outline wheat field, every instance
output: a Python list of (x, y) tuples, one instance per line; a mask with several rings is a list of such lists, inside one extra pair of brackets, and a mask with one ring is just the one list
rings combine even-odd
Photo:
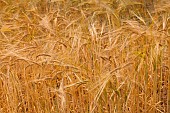
[(0, 113), (169, 113), (170, 111), (170, 21), (170, 0), (90, 0), (0, 0)]

